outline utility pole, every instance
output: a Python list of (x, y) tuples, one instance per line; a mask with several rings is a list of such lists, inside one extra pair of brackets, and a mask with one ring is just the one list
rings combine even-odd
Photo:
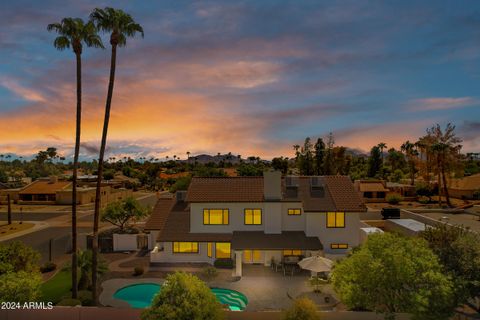
[(12, 223), (12, 218), (11, 205), (10, 194), (7, 194), (7, 202), (8, 202), (7, 206), (8, 210), (7, 208), (8, 220), (8, 225), (11, 225)]

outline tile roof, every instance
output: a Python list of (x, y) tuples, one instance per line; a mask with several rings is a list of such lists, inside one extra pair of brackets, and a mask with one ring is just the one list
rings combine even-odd
[(193, 177), (187, 193), (186, 201), (191, 202), (262, 202), (264, 199), (264, 188), (263, 177), (210, 177), (206, 178), (200, 177)]
[(390, 190), (386, 188), (382, 182), (378, 181), (360, 181), (359, 184), (359, 191), (362, 192), (386, 192), (390, 191)]
[(22, 189), (18, 194), (54, 194), (58, 191), (64, 189), (72, 183), (69, 181), (65, 181), (61, 180), (61, 181), (52, 182), (49, 180), (36, 180)]
[(160, 198), (155, 205), (149, 218), (145, 224), (145, 230), (163, 230), (166, 221), (172, 207), (174, 203), (174, 198)]
[(334, 203), (337, 210), (348, 211), (366, 211), (365, 205), (359, 194), (355, 190), (353, 184), (348, 176), (324, 176), (325, 181), (328, 188), (327, 189)]
[(303, 231), (285, 231), (279, 234), (266, 234), (262, 231), (234, 231), (231, 243), (232, 249), (236, 250), (247, 249), (275, 250), (282, 249), (292, 249), (315, 250), (322, 250), (323, 246), (317, 237), (307, 237)]

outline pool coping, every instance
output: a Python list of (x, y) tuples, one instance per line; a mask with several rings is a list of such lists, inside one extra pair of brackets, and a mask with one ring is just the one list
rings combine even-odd
[(129, 279), (118, 278), (114, 279), (107, 280), (102, 283), (102, 292), (99, 297), (99, 300), (102, 305), (107, 306), (121, 308), (132, 308), (128, 302), (113, 298), (114, 294), (120, 289), (127, 286), (132, 285), (144, 283), (154, 283), (159, 285), (163, 284), (165, 280), (160, 278), (147, 278)]

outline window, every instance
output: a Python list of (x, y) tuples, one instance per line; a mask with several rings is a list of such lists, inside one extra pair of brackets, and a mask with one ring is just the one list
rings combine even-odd
[(345, 226), (345, 213), (343, 212), (327, 212), (327, 228), (344, 228)]
[(230, 243), (226, 242), (224, 243), (220, 242), (216, 242), (218, 243), (215, 243), (216, 257), (217, 259), (226, 258), (231, 258), (231, 250)]
[(286, 256), (300, 256), (302, 255), (302, 251), (300, 250), (283, 250), (283, 255)]
[(288, 215), (301, 215), (301, 209), (297, 208), (293, 208), (295, 209), (288, 209)]
[(227, 209), (204, 209), (203, 214), (204, 214), (203, 219), (204, 226), (205, 225), (228, 225), (229, 223), (229, 210)]
[(244, 212), (244, 223), (247, 225), (261, 225), (262, 223), (262, 210), (260, 209), (245, 209)]
[(348, 249), (348, 244), (332, 244), (330, 245), (331, 249)]
[(198, 242), (173, 242), (173, 253), (198, 253), (199, 251)]
[(213, 244), (210, 242), (208, 242), (207, 245), (207, 256), (211, 258), (213, 256), (212, 252)]

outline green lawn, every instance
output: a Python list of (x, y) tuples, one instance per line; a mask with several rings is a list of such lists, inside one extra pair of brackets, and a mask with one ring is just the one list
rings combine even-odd
[(41, 287), (42, 295), (42, 300), (46, 302), (52, 302), (55, 304), (60, 301), (63, 297), (68, 295), (71, 291), (71, 275), (70, 271), (61, 270), (53, 277), (44, 283), (43, 283)]

